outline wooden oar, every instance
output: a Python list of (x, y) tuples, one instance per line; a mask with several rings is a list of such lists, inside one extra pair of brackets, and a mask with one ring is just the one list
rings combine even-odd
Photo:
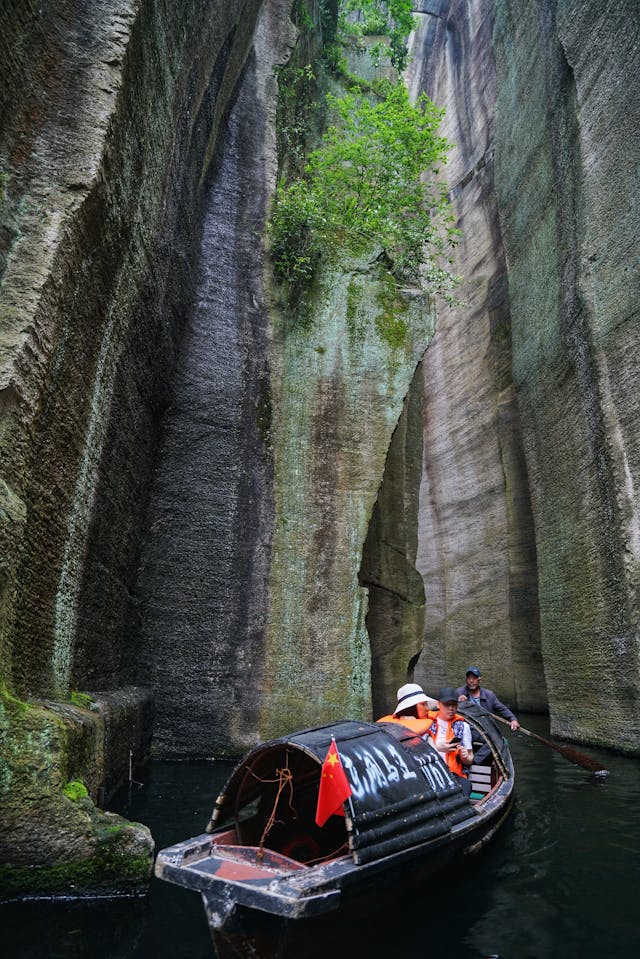
[[(538, 734), (520, 726), (516, 731), (522, 733), (527, 736), (533, 738), (557, 751), (569, 761), (586, 769), (592, 772), (608, 773), (608, 770), (597, 760), (571, 747), (565, 746), (543, 737)], [(493, 719), (510, 727), (510, 721), (504, 718), (494, 714), (490, 714)]]

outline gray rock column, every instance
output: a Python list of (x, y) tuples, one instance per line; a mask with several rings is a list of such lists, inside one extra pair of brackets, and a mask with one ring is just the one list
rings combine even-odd
[(508, 261), (513, 335), (514, 379), (519, 399), (536, 527), (542, 638), (553, 731), (573, 737), (636, 750), (640, 731), (638, 638), (639, 634), (638, 596), (640, 547), (637, 487), (640, 463), (637, 423), (638, 413), (639, 277), (640, 220), (638, 216), (640, 145), (640, 20), (636, 3), (510, 2), (497, 2), (494, 36), (498, 77), (496, 144), (496, 181)]
[(462, 236), (452, 267), (463, 279), (458, 291), (460, 306), (439, 306), (436, 334), (424, 358), (424, 458), (417, 565), (424, 577), (425, 605), (424, 650), (414, 676), (435, 693), (440, 685), (462, 682), (466, 665), (480, 664), (487, 684), (515, 708), (545, 709), (546, 697), (538, 623), (536, 552), (518, 405), (511, 374), (511, 316), (502, 233), (495, 201), (494, 173), (496, 82), (492, 37), (492, 3), (488, 1), (423, 3), (416, 32), (408, 80), (414, 96), (422, 90), (447, 111), (440, 129), (453, 145), (444, 171)]
[(194, 303), (189, 312), (172, 385), (171, 401), (164, 417), (131, 626), (139, 681), (150, 682), (157, 695), (154, 749), (161, 755), (206, 756), (241, 752), (255, 742), (264, 673), (264, 635), (273, 520), (273, 470), (270, 437), (271, 422), (270, 317), (263, 284), (265, 218), (275, 176), (275, 64), (285, 58), (294, 39), (285, 1), (264, 4), (252, 49), (230, 111), (222, 126), (208, 182)]

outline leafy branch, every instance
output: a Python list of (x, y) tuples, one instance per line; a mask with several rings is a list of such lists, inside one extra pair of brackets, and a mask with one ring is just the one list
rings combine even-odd
[(381, 245), (395, 276), (412, 279), (426, 278), (431, 289), (446, 296), (453, 285), (453, 277), (435, 261), (456, 243), (458, 232), (452, 226), (453, 218), (445, 191), (436, 178), (442, 163), (446, 162), (447, 141), (436, 133), (443, 113), (424, 95), (411, 105), (406, 87), (389, 85), (383, 99), (374, 104), (356, 89), (339, 98), (328, 94), (327, 99), (333, 120), (317, 148), (307, 158), (302, 179), (278, 185), (271, 224), (272, 255), (277, 279), (288, 282), (294, 293), (311, 280), (320, 260), (335, 261), (343, 254), (360, 254)]

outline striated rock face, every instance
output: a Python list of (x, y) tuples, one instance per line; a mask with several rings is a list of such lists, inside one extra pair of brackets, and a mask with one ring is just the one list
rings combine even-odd
[(412, 678), (416, 660), (422, 654), (425, 613), (425, 590), (423, 578), (416, 566), (419, 524), (419, 508), (423, 453), (423, 370), (419, 363), (412, 379), (399, 420), (388, 448), (383, 476), (371, 517), (362, 553), (360, 583), (368, 589), (368, 605), (366, 625), (371, 653), (371, 694), (374, 717), (386, 714), (395, 700), (398, 687), (408, 678)]
[[(446, 175), (464, 234), (458, 258), (465, 307), (440, 312), (437, 335), (425, 359), (425, 453), (418, 562), (424, 574), (426, 605), (425, 650), (416, 674), (429, 685), (477, 660), (491, 686), (516, 707), (542, 708), (547, 697), (554, 731), (579, 739), (638, 749), (638, 552), (636, 406), (638, 311), (638, 179), (640, 112), (637, 86), (640, 26), (634, 4), (559, 2), (455, 2), (425, 3), (410, 81), (415, 90), (425, 87), (447, 109), (446, 130), (456, 146)], [(605, 711), (620, 731), (613, 736), (600, 725)]]
[[(637, 214), (639, 198), (640, 128), (640, 24), (636, 3), (496, 2), (494, 35), (498, 81), (496, 140), (496, 181), (507, 257), (512, 315), (514, 379), (519, 400), (536, 528), (542, 641), (554, 732), (636, 749), (640, 730), (638, 636), (639, 538), (637, 485), (640, 472), (637, 421), (640, 221)], [(615, 735), (601, 726), (605, 712)]]
[[(266, 266), (262, 241), (268, 202), (275, 180), (274, 114), (276, 89), (272, 66), (287, 59), (296, 38), (287, 17), (288, 4), (266, 4), (257, 26), (254, 52), (247, 62), (216, 156), (208, 189), (194, 307), (187, 321), (163, 429), (131, 626), (139, 681), (151, 682), (156, 692), (155, 750), (164, 755), (236, 754), (266, 736), (346, 715), (368, 715), (371, 707), (371, 657), (365, 623), (367, 592), (357, 581), (362, 551), (390, 444), (414, 370), (434, 330), (431, 304), (415, 289), (397, 292), (377, 253), (322, 275), (305, 320), (295, 323), (265, 285)], [(303, 35), (295, 55), (302, 68), (317, 55), (312, 38)], [(317, 39), (330, 22), (321, 13), (325, 5), (309, 4)]]
[[(98, 4), (87, 23), (80, 8), (52, 13), (45, 30), (60, 80), (59, 84), (47, 84), (47, 59), (11, 129), (3, 130), (10, 174), (6, 188), (10, 237), (2, 283), (4, 411), (2, 425), (3, 479), (27, 506), (27, 525), (17, 554), (21, 560), (13, 668), (21, 691), (65, 694), (72, 683), (96, 686), (113, 682), (119, 671), (125, 609), (139, 547), (139, 529), (159, 406), (163, 399), (190, 279), (187, 256), (197, 235), (199, 183), (221, 118), (250, 47), (258, 2), (245, 7), (244, 39), (234, 33), (238, 15), (186, 4), (174, 23), (162, 5), (147, 3)], [(30, 637), (40, 634), (37, 651)], [(39, 123), (28, 127), (26, 115)]]
[(269, 348), (271, 320), (264, 288), (264, 234), (268, 201), (275, 182), (275, 65), (287, 59), (296, 34), (287, 15), (290, 3), (265, 3), (257, 25), (253, 50), (247, 61), (215, 153), (207, 189), (194, 304), (187, 319), (162, 430), (131, 627), (139, 682), (149, 682), (158, 694), (154, 748), (163, 755), (208, 756), (241, 752), (256, 742), (265, 658), (264, 644), (273, 522), (273, 467), (270, 435), (272, 406)]
[(262, 731), (269, 733), (335, 719), (337, 715), (370, 716), (371, 653), (365, 626), (367, 591), (357, 582), (364, 544), (385, 467), (386, 455), (416, 367), (433, 333), (434, 317), (428, 298), (414, 289), (391, 294), (393, 283), (379, 259), (346, 261), (342, 269), (327, 272), (305, 326), (279, 325), (274, 346), (274, 418), (271, 431), (275, 469), (275, 526), (271, 578)]
[(487, 683), (515, 708), (545, 709), (546, 699), (538, 623), (536, 553), (517, 401), (511, 375), (511, 317), (502, 232), (495, 201), (494, 175), (496, 79), (492, 40), (492, 5), (491, 1), (426, 3), (414, 39), (414, 55), (408, 80), (414, 96), (424, 90), (447, 112), (440, 129), (454, 146), (445, 172), (462, 237), (452, 269), (463, 278), (458, 291), (461, 306), (439, 308), (436, 335), (423, 361), (424, 455), (419, 517), (418, 567), (424, 577), (425, 605), (424, 650), (414, 675), (435, 693), (441, 685), (462, 681), (467, 665), (478, 662)]
[[(26, 854), (7, 810), (19, 809), (32, 846), (47, 850), (50, 833), (87, 836), (85, 845), (67, 844), (68, 855), (51, 854), (61, 869), (48, 873), (40, 860), (29, 881), (45, 890), (64, 888), (80, 859), (88, 890), (96, 883), (111, 832), (101, 833), (100, 818), (59, 792), (67, 780), (83, 779), (95, 798), (121, 776), (129, 757), (114, 747), (112, 771), (93, 761), (107, 742), (125, 743), (122, 730), (151, 725), (146, 692), (119, 704), (117, 690), (127, 683), (123, 655), (127, 610), (140, 550), (142, 523), (160, 417), (193, 283), (192, 268), (198, 244), (202, 185), (218, 148), (219, 133), (251, 49), (261, 0), (232, 4), (188, 0), (176, 7), (156, 0), (3, 4), (0, 12), (1, 90), (0, 375), (0, 671), (4, 682), (21, 696), (66, 700), (74, 688), (108, 690), (102, 716), (106, 731), (80, 753), (71, 745), (85, 721), (73, 711), (57, 721), (50, 708), (22, 703), (7, 693), (2, 702), (2, 861), (17, 866)], [(142, 829), (139, 863), (134, 872), (138, 883), (147, 876), (151, 847), (149, 835)], [(110, 881), (128, 856), (125, 847), (114, 850)]]

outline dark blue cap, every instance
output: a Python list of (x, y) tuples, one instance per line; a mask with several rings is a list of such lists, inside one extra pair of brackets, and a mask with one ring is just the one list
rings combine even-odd
[(470, 666), (466, 671), (466, 675), (470, 674), (470, 673), (477, 677), (478, 678), (480, 678), (481, 674), (480, 670), (475, 666)]
[(450, 687), (445, 687), (440, 690), (438, 697), (438, 700), (442, 703), (454, 702), (457, 703), (458, 701), (458, 697), (454, 688)]

